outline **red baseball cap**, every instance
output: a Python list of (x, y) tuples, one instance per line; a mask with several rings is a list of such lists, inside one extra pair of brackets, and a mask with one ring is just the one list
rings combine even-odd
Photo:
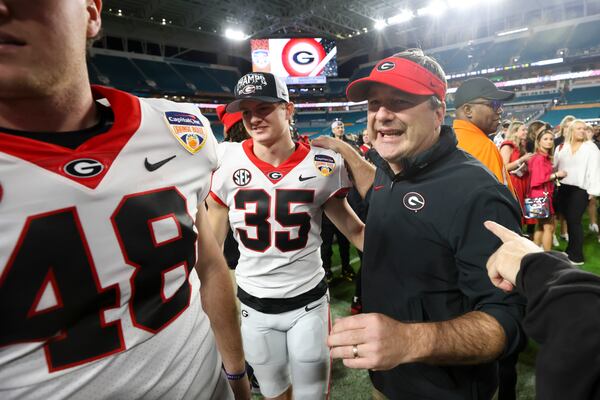
[(226, 111), (226, 105), (219, 105), (216, 110), (219, 120), (224, 124), (226, 134), (232, 126), (238, 122), (242, 120), (242, 112), (228, 113)]
[(348, 100), (356, 102), (366, 100), (369, 89), (374, 83), (377, 83), (392, 87), (401, 91), (417, 95), (434, 95), (438, 98), (443, 101), (445, 98), (447, 87), (446, 83), (436, 75), (424, 67), (408, 59), (391, 56), (379, 62), (372, 70), (369, 76), (353, 81), (347, 88), (346, 93)]

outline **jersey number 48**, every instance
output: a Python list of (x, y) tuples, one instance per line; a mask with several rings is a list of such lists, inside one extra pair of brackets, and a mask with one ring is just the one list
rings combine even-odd
[[(89, 362), (125, 350), (121, 321), (105, 322), (105, 309), (120, 307), (121, 296), (118, 284), (106, 287), (101, 286), (96, 267), (76, 207), (71, 207), (28, 217), (18, 241), (0, 278), (0, 314), (3, 326), (0, 332), (0, 347), (27, 342), (44, 342), (44, 350), (49, 370), (56, 371)], [(170, 298), (165, 298), (163, 291), (165, 273), (179, 266), (185, 266), (186, 276), (196, 263), (195, 246), (196, 234), (193, 229), (193, 221), (187, 211), (185, 198), (175, 187), (125, 196), (111, 216), (111, 222), (126, 263), (135, 269), (130, 279), (131, 295), (129, 302), (129, 311), (133, 325), (154, 334), (168, 325), (189, 306), (191, 288), (187, 279)], [(173, 218), (177, 222), (179, 235), (174, 239), (157, 245), (149, 223), (166, 216)], [(40, 310), (36, 308), (49, 284), (53, 289), (55, 300), (54, 305)]]

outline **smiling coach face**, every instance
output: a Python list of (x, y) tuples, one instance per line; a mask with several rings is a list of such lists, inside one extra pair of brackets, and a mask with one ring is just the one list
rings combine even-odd
[(445, 97), (447, 85), (444, 72), (434, 59), (426, 55), (419, 49), (410, 49), (380, 61), (372, 70), (369, 76), (352, 82), (346, 90), (348, 99), (352, 101), (368, 100), (367, 126), (372, 145), (382, 158), (388, 162), (395, 174), (401, 171), (403, 159), (417, 155), (432, 147), (438, 140), (445, 113)]
[(367, 125), (372, 143), (379, 155), (389, 163), (394, 173), (400, 172), (402, 158), (412, 157), (430, 148), (438, 139), (445, 112), (445, 106), (433, 108), (429, 96), (423, 96), (406, 93), (388, 86), (380, 84), (373, 84), (369, 90), (368, 97)]

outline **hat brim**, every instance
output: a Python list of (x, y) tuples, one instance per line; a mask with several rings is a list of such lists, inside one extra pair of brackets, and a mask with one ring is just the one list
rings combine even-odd
[(514, 98), (516, 94), (514, 92), (497, 89), (496, 90), (487, 92), (478, 97), (483, 98), (489, 100), (493, 100), (506, 101), (510, 100)]
[(247, 96), (249, 97), (240, 98), (235, 100), (227, 105), (226, 110), (227, 113), (231, 113), (241, 111), (240, 106), (242, 102), (247, 101), (251, 101), (271, 103), (286, 102), (283, 99), (265, 96)]
[(369, 77), (371, 76), (357, 79), (348, 85), (346, 92), (347, 99), (353, 102), (360, 102), (368, 99), (369, 89), (375, 84), (379, 84), (391, 87), (392, 88), (404, 92), (417, 95), (436, 95), (433, 91), (424, 87), (422, 84), (408, 79), (395, 79), (392, 81), (388, 79), (379, 79), (376, 77)]

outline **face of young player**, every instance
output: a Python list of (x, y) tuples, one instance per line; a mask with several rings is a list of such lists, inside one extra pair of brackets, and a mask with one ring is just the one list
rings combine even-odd
[(445, 105), (437, 109), (432, 109), (428, 96), (420, 96), (402, 92), (391, 87), (379, 84), (374, 84), (369, 91), (368, 98), (367, 124), (372, 144), (377, 151), (390, 165), (396, 173), (400, 171), (401, 159), (414, 156), (430, 148), (438, 139), (445, 112)]
[(11, 99), (53, 94), (56, 90), (68, 85), (69, 80), (82, 80), (88, 82), (85, 59), (86, 40), (96, 35), (100, 29), (100, 13), (102, 0), (36, 0), (35, 2), (19, 0), (0, 0), (0, 96)]
[(547, 133), (541, 136), (539, 143), (539, 148), (545, 153), (550, 153), (554, 146), (554, 135), (550, 132)]
[(242, 112), (244, 125), (254, 142), (264, 146), (269, 147), (281, 141), (291, 141), (289, 122), (293, 112), (293, 103), (271, 103), (249, 100), (241, 103), (240, 108)]

